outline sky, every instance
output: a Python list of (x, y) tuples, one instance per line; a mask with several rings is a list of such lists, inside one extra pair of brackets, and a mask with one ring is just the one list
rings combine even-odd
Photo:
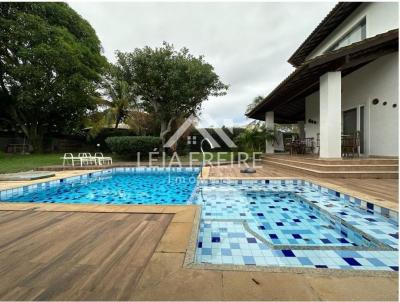
[(265, 96), (294, 70), (287, 60), (326, 15), (334, 6), (336, 2), (285, 2), (277, 3), (269, 2), (238, 3), (164, 2), (160, 3), (142, 2), (69, 2), (70, 6), (74, 9), (92, 25), (101, 41), (105, 55), (110, 62), (115, 62), (115, 50), (128, 52), (146, 46), (154, 47), (161, 46), (163, 41), (171, 43), (177, 48), (187, 47), (192, 55), (204, 55), (206, 61), (214, 66), (215, 71), (229, 88), (225, 96), (211, 97), (203, 103), (200, 126), (210, 126), (219, 127), (223, 125), (230, 126), (234, 125), (241, 126), (251, 121), (244, 116), (247, 107), (257, 95)]

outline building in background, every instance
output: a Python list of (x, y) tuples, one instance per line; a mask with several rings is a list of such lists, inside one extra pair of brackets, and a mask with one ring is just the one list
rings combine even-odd
[[(267, 125), (271, 127), (276, 123), (296, 123), (307, 138), (313, 138), (317, 146), (312, 150), (319, 153), (321, 158), (340, 158), (342, 154), (342, 146), (343, 136), (359, 133), (359, 152), (366, 156), (398, 156), (398, 98), (398, 2), (377, 2), (363, 3), (347, 2), (337, 4), (333, 9), (306, 39), (287, 61), (297, 69), (284, 80), (261, 102), (247, 113), (248, 117), (259, 120), (265, 120)], [(267, 145), (267, 153), (274, 152), (274, 148)]]

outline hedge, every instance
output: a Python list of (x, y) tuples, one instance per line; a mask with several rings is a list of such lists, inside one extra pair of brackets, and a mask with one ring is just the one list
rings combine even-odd
[(100, 149), (104, 152), (109, 152), (112, 150), (110, 150), (105, 142), (106, 138), (110, 137), (123, 136), (136, 136), (137, 134), (134, 130), (121, 128), (101, 128), (95, 135), (91, 134), (87, 136), (87, 141), (94, 146), (96, 146), (100, 143)]
[(120, 155), (129, 156), (136, 156), (137, 152), (141, 152), (142, 156), (146, 156), (149, 152), (153, 152), (156, 147), (158, 150), (161, 144), (161, 141), (159, 137), (147, 136), (119, 136), (117, 137), (108, 137), (105, 141), (110, 150)]

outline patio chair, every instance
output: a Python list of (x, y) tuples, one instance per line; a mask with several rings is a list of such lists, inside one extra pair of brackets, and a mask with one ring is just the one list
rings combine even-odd
[(97, 161), (98, 165), (103, 165), (103, 163), (110, 164), (111, 166), (112, 162), (112, 157), (104, 157), (103, 153), (99, 152), (97, 154), (96, 152), (94, 156)]
[(302, 141), (303, 154), (309, 153), (313, 154), (314, 152), (314, 147), (315, 149), (314, 142), (314, 137), (310, 137), (308, 138), (304, 138)]
[(285, 151), (290, 153), (291, 156), (293, 152), (293, 139), (291, 138), (286, 138), (284, 144), (284, 149)]
[(358, 130), (356, 133), (348, 135), (342, 135), (342, 156), (345, 157), (352, 157), (354, 158), (355, 156), (359, 157), (360, 136)]
[(63, 159), (63, 166), (67, 165), (70, 160), (71, 165), (74, 166), (75, 166), (75, 162), (79, 162), (81, 167), (82, 165), (83, 167), (83, 163), (87, 160), (85, 158), (81, 157), (74, 157), (72, 153), (64, 153), (64, 156), (59, 158), (62, 159)]
[(83, 163), (87, 165), (91, 165), (89, 164), (96, 165), (97, 163), (96, 158), (90, 155), (92, 154), (89, 153), (80, 153), (79, 152), (78, 157), (83, 159), (82, 162)]

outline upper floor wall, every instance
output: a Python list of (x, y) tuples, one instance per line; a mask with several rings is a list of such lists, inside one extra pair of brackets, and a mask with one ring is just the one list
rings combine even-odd
[(365, 38), (369, 38), (393, 29), (399, 28), (399, 6), (397, 2), (372, 2), (368, 3), (364, 3), (359, 7), (344, 21), (319, 45), (308, 55), (306, 60), (308, 60), (323, 54), (327, 51), (335, 47), (340, 40), (345, 37), (365, 20)]

